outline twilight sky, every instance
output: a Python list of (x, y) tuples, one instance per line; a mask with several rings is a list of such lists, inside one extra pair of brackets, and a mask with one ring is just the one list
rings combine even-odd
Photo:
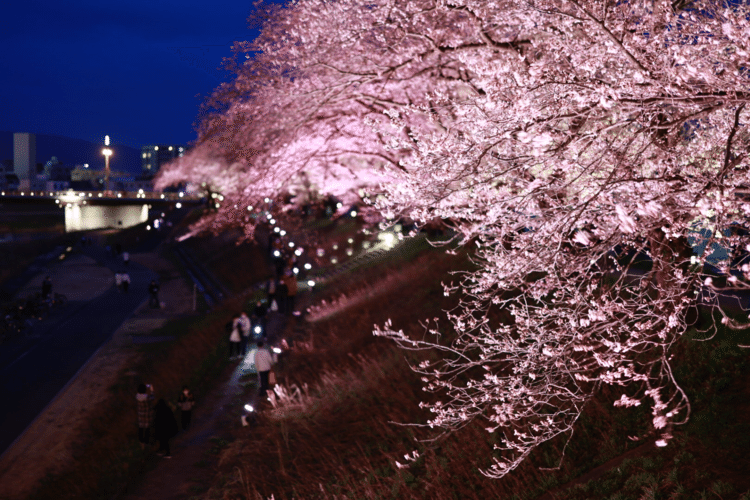
[(139, 148), (144, 144), (165, 143), (187, 143), (195, 139), (194, 127), (201, 102), (222, 82), (231, 79), (231, 74), (219, 68), (222, 58), (230, 56), (232, 41), (253, 39), (258, 33), (247, 28), (247, 18), (252, 10), (253, 0), (36, 0), (2, 2), (0, 12), (0, 130), (59, 135), (99, 142), (109, 133), (114, 144), (123, 144)]

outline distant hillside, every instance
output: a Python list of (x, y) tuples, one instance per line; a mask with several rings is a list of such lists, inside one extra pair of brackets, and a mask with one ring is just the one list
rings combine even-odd
[[(103, 145), (83, 140), (59, 136), (36, 134), (36, 163), (45, 163), (50, 160), (52, 156), (56, 156), (61, 163), (73, 165), (87, 162), (93, 169), (104, 169), (104, 157), (101, 152)], [(111, 146), (114, 151), (111, 161), (112, 170), (136, 174), (141, 172), (141, 150), (127, 146), (114, 144)], [(13, 158), (13, 132), (5, 131), (0, 131), (0, 161)]]

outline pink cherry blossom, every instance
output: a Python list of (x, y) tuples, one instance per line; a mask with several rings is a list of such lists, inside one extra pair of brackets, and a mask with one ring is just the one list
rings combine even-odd
[[(187, 181), (222, 194), (227, 200), (195, 230), (240, 225), (251, 235), (257, 219), (248, 216), (247, 206), (268, 206), (282, 217), (287, 208), (335, 194), (347, 204), (362, 203), (368, 218), (405, 216), (421, 223), (442, 218), (461, 242), (474, 244), (479, 268), (447, 291), (462, 293), (461, 308), (446, 313), (456, 337), (447, 343), (411, 338), (387, 324), (375, 330), (409, 350), (436, 349), (443, 361), (414, 367), (439, 401), (422, 404), (433, 413), (426, 426), (451, 431), (478, 419), (499, 436), (498, 456), (484, 474), (499, 478), (516, 468), (538, 444), (572, 432), (587, 402), (603, 383), (623, 388), (616, 406), (635, 406), (650, 399), (655, 429), (687, 422), (690, 401), (671, 372), (671, 349), (688, 329), (688, 311), (697, 305), (714, 310), (729, 326), (738, 327), (697, 263), (708, 262), (730, 274), (749, 239), (729, 230), (750, 211), (741, 198), (750, 192), (750, 110), (750, 16), (746, 4), (720, 9), (716, 1), (695, 0), (687, 11), (668, 1), (558, 0), (378, 0), (299, 0), (284, 7), (271, 7), (259, 39), (236, 43), (235, 79), (218, 88), (208, 104), (195, 146), (159, 175), (157, 187)], [(744, 278), (732, 285), (746, 289)]]

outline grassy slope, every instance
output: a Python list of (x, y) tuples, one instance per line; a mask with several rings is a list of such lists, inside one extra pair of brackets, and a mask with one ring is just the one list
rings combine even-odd
[[(80, 438), (80, 444), (73, 452), (73, 459), (68, 470), (46, 477), (29, 500), (76, 498), (112, 498), (151, 465), (144, 458), (137, 441), (133, 400), (137, 386), (140, 381), (154, 383), (161, 396), (173, 403), (183, 384), (187, 383), (199, 399), (211, 389), (226, 366), (227, 341), (223, 325), (244, 305), (241, 298), (228, 300), (215, 310), (205, 315), (176, 319), (154, 332), (156, 336), (174, 336), (177, 340), (169, 344), (145, 344), (132, 347), (139, 355), (137, 364), (122, 368), (121, 382), (110, 387), (108, 400), (96, 409)], [(129, 242), (146, 237), (144, 224), (122, 231), (109, 238), (108, 243), (113, 244), (118, 241)]]
[[(290, 324), (286, 336), (313, 346), (311, 351), (300, 349), (285, 360), (280, 372), (283, 383), (302, 388), (299, 403), (288, 414), (266, 415), (257, 428), (236, 428), (234, 440), (222, 451), (216, 479), (207, 497), (216, 498), (373, 498), (536, 498), (638, 445), (626, 437), (648, 433), (649, 408), (614, 409), (610, 403), (620, 395), (606, 391), (589, 404), (567, 452), (560, 472), (541, 471), (538, 467), (557, 465), (562, 441), (542, 446), (524, 466), (503, 480), (488, 480), (476, 470), (489, 464), (493, 438), (477, 424), (433, 443), (415, 443), (414, 438), (435, 436), (415, 427), (395, 425), (390, 422), (423, 422), (430, 416), (417, 407), (424, 395), (419, 379), (410, 371), (404, 354), (388, 341), (371, 336), (372, 326), (391, 318), (394, 326), (419, 335), (418, 320), (441, 316), (440, 310), (451, 306), (453, 299), (444, 297), (439, 282), (450, 280), (449, 270), (467, 267), (466, 257), (449, 257), (433, 250), (412, 263), (397, 262), (355, 273), (342, 280), (346, 289), (327, 288), (316, 299), (336, 297), (361, 283), (375, 283), (378, 276), (416, 266), (416, 276), (391, 292), (316, 324)], [(733, 347), (738, 339), (719, 337), (708, 343), (684, 342), (676, 356), (676, 374), (694, 403), (692, 422), (676, 431), (674, 445), (626, 462), (597, 481), (562, 492), (557, 498), (737, 498), (750, 489), (747, 451), (750, 431), (744, 417), (750, 409), (747, 352)], [(138, 471), (140, 461), (132, 421), (132, 385), (125, 376), (122, 384), (111, 388), (112, 400), (103, 406), (76, 454), (76, 470), (48, 479), (33, 498), (107, 498)], [(181, 382), (192, 379), (198, 391), (205, 391), (224, 361), (223, 322), (240, 304), (227, 304), (227, 308), (205, 317), (167, 325), (163, 333), (179, 335), (179, 340), (168, 350), (147, 346), (142, 348), (143, 362), (134, 368), (146, 380), (158, 380), (167, 394), (176, 393)], [(423, 456), (408, 469), (397, 469), (393, 463), (416, 448)], [(243, 259), (242, 248), (224, 249), (226, 258)]]
[[(419, 379), (409, 370), (404, 354), (387, 341), (371, 336), (372, 326), (392, 318), (394, 326), (416, 334), (422, 333), (417, 320), (440, 316), (440, 310), (452, 306), (452, 299), (443, 297), (440, 281), (450, 280), (449, 270), (464, 267), (467, 261), (430, 252), (413, 264), (424, 271), (398, 289), (322, 322), (295, 327), (305, 341), (312, 340), (313, 352), (295, 352), (280, 370), (284, 384), (307, 388), (289, 412), (270, 412), (255, 429), (236, 429), (235, 440), (225, 451), (210, 498), (334, 498), (536, 498), (641, 444), (627, 437), (648, 435), (650, 418), (648, 406), (619, 410), (611, 405), (620, 395), (607, 387), (587, 407), (571, 441), (560, 471), (539, 470), (558, 465), (562, 441), (542, 445), (526, 464), (502, 480), (488, 480), (476, 470), (489, 465), (493, 436), (483, 431), (479, 422), (434, 443), (415, 443), (414, 438), (435, 436), (415, 427), (395, 425), (390, 422), (424, 422), (429, 416), (417, 406), (424, 394)], [(564, 490), (556, 498), (750, 498), (750, 465), (745, 453), (750, 443), (750, 426), (747, 422), (750, 366), (746, 352), (735, 347), (739, 338), (728, 338), (726, 331), (712, 341), (703, 343), (685, 339), (675, 354), (675, 373), (693, 402), (693, 417), (688, 425), (675, 429), (675, 439), (667, 449), (648, 448), (644, 456), (626, 461), (610, 473), (586, 485)], [(416, 448), (423, 456), (408, 469), (396, 469), (394, 462)], [(356, 277), (366, 282), (383, 269), (372, 269)], [(331, 297), (341, 292), (331, 288)]]

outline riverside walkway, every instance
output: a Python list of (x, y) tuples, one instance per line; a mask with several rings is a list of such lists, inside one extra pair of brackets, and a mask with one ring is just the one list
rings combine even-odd
[(120, 293), (114, 286), (114, 274), (123, 266), (113, 259), (106, 257), (103, 248), (91, 247), (37, 275), (19, 294), (31, 293), (47, 272), (52, 276), (55, 290), (67, 296), (69, 301), (62, 309), (43, 321), (34, 323), (30, 334), (0, 347), (0, 398), (3, 402), (0, 408), (0, 450), (5, 451), (76, 374), (89, 359), (136, 310), (147, 298), (147, 285), (156, 276), (152, 271), (134, 262), (127, 267), (132, 281), (129, 293)]

